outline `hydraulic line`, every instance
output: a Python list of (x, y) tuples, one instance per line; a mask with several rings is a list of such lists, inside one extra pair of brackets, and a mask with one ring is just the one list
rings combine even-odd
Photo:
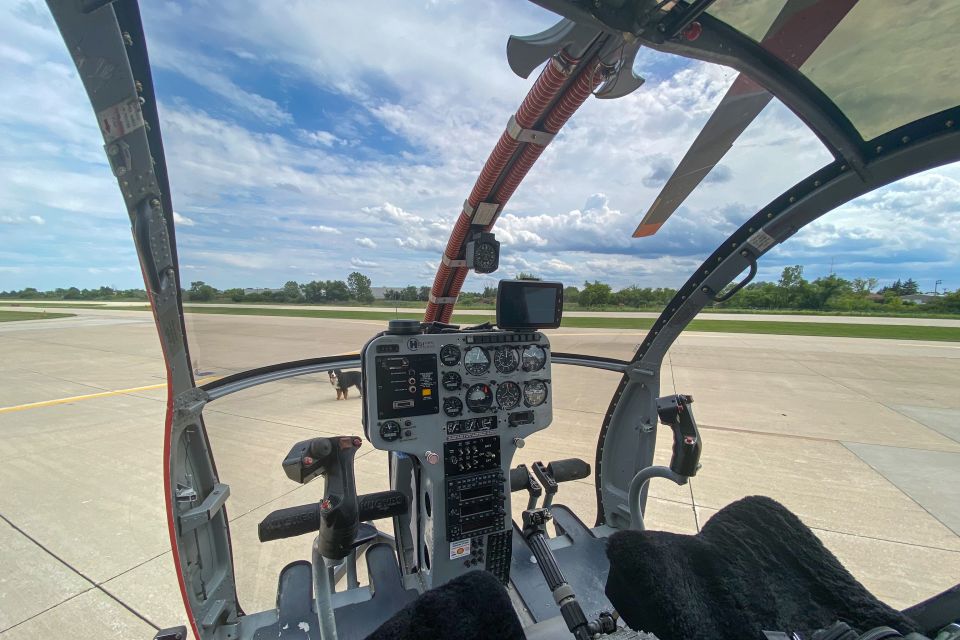
[[(560, 52), (549, 61), (524, 99), (514, 116), (517, 123), (524, 128), (532, 128), (542, 117), (548, 106), (553, 102), (569, 78), (571, 71), (579, 61)], [(484, 165), (466, 203), (471, 208), (475, 208), (489, 197), (491, 191), (521, 143), (504, 131)], [(443, 261), (439, 266), (431, 291), (434, 298), (445, 297), (447, 291), (455, 289), (458, 294), (466, 275), (457, 273), (460, 269), (451, 268)], [(471, 225), (471, 214), (462, 210), (443, 254), (450, 260), (458, 260)], [(447, 321), (452, 313), (452, 306), (429, 302), (423, 319), (428, 322), (437, 320)], [(442, 307), (445, 311), (445, 320), (439, 311)]]
[[(544, 120), (541, 129), (551, 134), (557, 133), (604, 79), (604, 65), (592, 59), (590, 64), (556, 101)], [(531, 128), (549, 102), (558, 93), (552, 86), (558, 77), (564, 81), (567, 77), (556, 70), (562, 63), (564, 68), (570, 67), (560, 53), (549, 63), (517, 112), (516, 121), (525, 128)], [(488, 191), (495, 186), (497, 179), (520, 144), (504, 132), (487, 162), (468, 200), (470, 206), (475, 207), (491, 195)], [(511, 165), (490, 200), (502, 206), (508, 201), (546, 147), (527, 143), (521, 151), (515, 162)], [(452, 267), (441, 263), (431, 292), (435, 298), (456, 298), (468, 274), (466, 267)], [(470, 215), (462, 210), (443, 254), (452, 261), (458, 258), (471, 225)], [(455, 305), (429, 303), (425, 315), (425, 321), (439, 320), (446, 323), (450, 321)], [(485, 229), (490, 230), (495, 224), (495, 217)], [(540, 79), (548, 78), (541, 87)]]

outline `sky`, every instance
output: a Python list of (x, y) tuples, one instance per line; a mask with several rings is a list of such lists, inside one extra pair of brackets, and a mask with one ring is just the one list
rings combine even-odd
[[(183, 285), (199, 279), (218, 287), (280, 287), (288, 280), (343, 279), (353, 270), (367, 274), (375, 286), (430, 285), (449, 231), (489, 152), (534, 79), (517, 78), (506, 64), (505, 45), (510, 34), (528, 35), (552, 25), (556, 17), (531, 4), (515, 1), (370, 0), (364, 3), (219, 1), (163, 2), (142, 2), (171, 184)], [(788, 110), (774, 100), (702, 186), (654, 237), (635, 239), (630, 234), (736, 75), (729, 69), (642, 50), (634, 68), (647, 82), (634, 94), (615, 100), (589, 99), (546, 151), (506, 207), (495, 230), (501, 242), (501, 270), (490, 276), (470, 275), (464, 289), (472, 291), (523, 271), (574, 285), (596, 279), (620, 286), (677, 287), (741, 223), (782, 191), (832, 159), (812, 133)], [(143, 286), (123, 203), (107, 164), (92, 109), (45, 4), (34, 0), (0, 0), (0, 289)], [(882, 283), (913, 277), (924, 291), (960, 288), (960, 166), (953, 165), (915, 176), (855, 200), (806, 228), (761, 260), (759, 279), (775, 280), (785, 265), (802, 264), (809, 279), (833, 272), (845, 277), (876, 277)]]

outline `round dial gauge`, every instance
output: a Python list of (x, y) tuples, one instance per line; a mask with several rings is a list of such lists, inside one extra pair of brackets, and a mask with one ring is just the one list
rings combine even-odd
[(547, 388), (545, 383), (539, 380), (535, 380), (525, 383), (523, 391), (524, 400), (527, 406), (533, 407), (541, 405), (545, 402), (547, 395)]
[(496, 399), (498, 404), (502, 409), (507, 410), (513, 409), (520, 403), (521, 397), (521, 391), (517, 383), (510, 381), (506, 381), (499, 385), (496, 392)]
[(510, 373), (517, 369), (520, 361), (519, 355), (517, 349), (510, 347), (498, 347), (494, 353), (494, 364), (497, 370), (502, 373)]
[(451, 391), (458, 390), (462, 384), (462, 378), (457, 372), (451, 371), (443, 374), (442, 379), (442, 385), (444, 389)]
[(469, 409), (475, 413), (481, 413), (489, 410), (493, 401), (493, 393), (489, 385), (482, 383), (472, 385), (468, 390), (466, 397), (466, 402)]
[(468, 349), (465, 354), (464, 359), (464, 367), (469, 374), (474, 375), (481, 375), (488, 371), (490, 366), (490, 359), (485, 349), (476, 346)]
[(493, 243), (485, 242), (476, 242), (474, 252), (474, 262), (473, 267), (477, 273), (490, 273), (496, 270), (498, 261), (497, 248)]
[(463, 410), (463, 403), (458, 397), (446, 397), (443, 402), (443, 408), (444, 412), (447, 416), (454, 417), (461, 415)]
[(451, 344), (447, 344), (442, 347), (440, 351), (440, 361), (446, 366), (455, 366), (460, 362), (461, 354), (458, 346)]
[(537, 345), (529, 345), (522, 350), (521, 363), (523, 371), (538, 371), (543, 367), (546, 361), (546, 354), (543, 348)]

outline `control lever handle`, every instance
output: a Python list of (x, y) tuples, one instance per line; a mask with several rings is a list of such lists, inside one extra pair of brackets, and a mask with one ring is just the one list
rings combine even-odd
[[(319, 531), (321, 519), (319, 502), (276, 510), (267, 515), (258, 525), (258, 537), (261, 542), (287, 538)], [(390, 490), (358, 496), (358, 521), (364, 522), (402, 515), (407, 512), (408, 505), (406, 496), (400, 492)]]
[(526, 490), (529, 495), (527, 510), (534, 509), (539, 498), (542, 494), (542, 487), (532, 472), (523, 463), (510, 470), (510, 488), (511, 492)]
[(578, 458), (570, 458), (549, 462), (546, 466), (547, 471), (551, 474), (556, 482), (559, 483), (582, 479), (589, 477), (591, 470), (590, 464)]
[(354, 435), (316, 438), (296, 443), (282, 463), (287, 476), (300, 483), (306, 483), (320, 475), (325, 477), (324, 498), (320, 503), (320, 513), (318, 551), (325, 558), (338, 560), (348, 556), (359, 525), (359, 515), (354, 468), (355, 453), (362, 443), (362, 439)]
[(661, 422), (671, 428), (673, 433), (673, 444), (672, 455), (669, 467), (673, 472), (681, 476), (691, 477), (695, 476), (699, 468), (699, 463), (702, 447), (700, 436), (690, 405), (694, 402), (691, 396), (678, 394), (657, 399), (657, 411)]
[(558, 483), (549, 470), (541, 461), (537, 461), (532, 464), (532, 470), (536, 477), (543, 486), (545, 497), (542, 507), (547, 508), (552, 505), (553, 498), (558, 490)]

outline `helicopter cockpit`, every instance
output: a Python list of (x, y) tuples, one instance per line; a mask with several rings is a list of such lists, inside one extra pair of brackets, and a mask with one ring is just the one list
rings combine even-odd
[[(960, 638), (960, 590), (955, 587), (903, 611), (886, 605), (856, 580), (795, 514), (772, 499), (752, 495), (726, 505), (690, 534), (656, 530), (650, 509), (653, 486), (686, 487), (711, 443), (703, 440), (692, 409), (697, 392), (660, 377), (667, 351), (704, 306), (727, 300), (754, 279), (762, 256), (821, 216), (850, 200), (918, 172), (960, 160), (956, 64), (940, 64), (936, 82), (918, 88), (928, 56), (906, 56), (894, 70), (901, 88), (890, 89), (885, 70), (851, 80), (844, 70), (866, 68), (866, 54), (850, 44), (862, 22), (899, 37), (958, 46), (950, 30), (960, 24), (960, 8), (937, 2), (931, 39), (898, 27), (918, 3), (890, 3), (882, 13), (854, 0), (691, 0), (534, 0), (562, 18), (545, 32), (509, 39), (506, 59), (523, 79), (540, 69), (532, 88), (508, 123), (452, 224), (420, 319), (396, 318), (331, 338), (339, 352), (318, 356), (306, 346), (323, 325), (287, 325), (291, 337), (264, 362), (245, 358), (282, 330), (261, 327), (230, 343), (224, 317), (185, 314), (171, 191), (143, 25), (136, 0), (47, 0), (101, 125), (109, 165), (123, 194), (166, 365), (168, 390), (164, 443), (164, 494), (172, 555), (189, 625), (158, 632), (155, 640), (346, 639), (601, 638), (842, 640)], [(563, 283), (528, 279), (499, 280), (495, 319), (459, 323), (453, 312), (468, 274), (496, 272), (501, 248), (493, 230), (512, 194), (576, 110), (590, 97), (621, 99), (644, 85), (633, 64), (640, 48), (731, 66), (742, 73), (637, 228), (634, 237), (653, 236), (774, 97), (813, 131), (830, 159), (737, 226), (693, 272), (643, 336), (555, 332), (563, 320)], [(345, 405), (309, 414), (305, 400), (326, 377), (346, 399), (350, 372), (360, 396), (359, 416)], [(222, 347), (216, 378), (208, 379), (197, 360), (191, 325), (205, 325)], [(558, 416), (578, 426), (601, 422), (592, 460), (569, 456), (567, 439), (583, 440), (584, 428), (558, 429)], [(557, 345), (608, 345), (616, 341), (635, 352), (631, 358), (563, 351)], [(560, 500), (572, 494), (596, 506), (592, 525)], [(605, 413), (578, 413), (581, 403), (614, 389)], [(866, 103), (883, 103), (893, 90), (896, 105), (864, 117)], [(537, 441), (537, 460), (519, 461), (522, 448)], [(253, 418), (276, 422), (268, 433), (249, 427)], [(245, 612), (239, 594), (243, 588), (256, 609)], [(227, 507), (243, 513), (243, 520), (227, 518)]]

